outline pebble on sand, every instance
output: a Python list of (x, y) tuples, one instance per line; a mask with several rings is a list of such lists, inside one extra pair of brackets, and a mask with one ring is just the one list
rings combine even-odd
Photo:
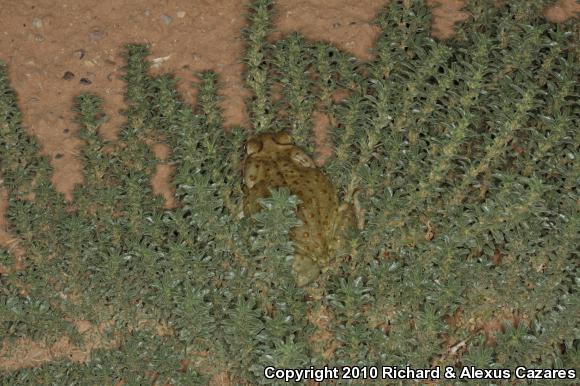
[(32, 26), (37, 29), (38, 29), (42, 28), (43, 24), (42, 20), (38, 18), (34, 18), (32, 22)]
[(74, 50), (73, 56), (79, 60), (84, 58), (85, 54), (86, 53), (84, 49), (79, 49), (75, 51)]
[(92, 42), (97, 42), (101, 40), (106, 36), (106, 32), (99, 30), (94, 30), (89, 33), (89, 40)]
[(171, 16), (164, 14), (161, 17), (162, 20), (164, 24), (169, 25), (172, 21), (173, 18)]

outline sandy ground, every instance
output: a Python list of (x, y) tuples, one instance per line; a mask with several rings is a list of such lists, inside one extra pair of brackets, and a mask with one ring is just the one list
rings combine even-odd
[[(244, 44), (239, 31), (245, 26), (246, 1), (230, 0), (209, 1), (171, 0), (160, 2), (151, 0), (101, 1), (77, 0), (24, 0), (3, 2), (0, 17), (0, 60), (9, 65), (12, 86), (17, 90), (25, 127), (40, 140), (43, 153), (50, 157), (54, 170), (53, 183), (68, 199), (75, 184), (82, 183), (82, 171), (75, 157), (81, 144), (71, 110), (74, 96), (83, 91), (91, 91), (103, 97), (105, 111), (112, 118), (102, 127), (101, 136), (114, 140), (123, 118), (117, 112), (125, 107), (123, 100), (124, 85), (121, 78), (123, 44), (130, 42), (151, 44), (152, 58), (163, 58), (160, 67), (153, 71), (175, 73), (180, 79), (179, 88), (186, 101), (194, 103), (196, 94), (190, 84), (195, 81), (194, 72), (213, 69), (219, 75), (226, 126), (249, 126), (243, 100), (248, 94), (242, 83), (243, 66), (239, 61)], [(309, 39), (329, 41), (364, 61), (372, 59), (370, 50), (379, 31), (371, 22), (377, 12), (387, 2), (378, 0), (279, 0), (276, 4), (275, 37), (297, 30)], [(13, 368), (36, 365), (65, 355), (81, 361), (88, 357), (66, 342), (60, 342), (54, 348), (27, 341), (10, 361), (1, 360), (0, 368)], [(453, 24), (470, 16), (460, 10), (466, 2), (459, 0), (427, 0), (434, 7), (433, 36), (443, 40), (453, 35)], [(580, 5), (573, 0), (560, 0), (558, 4), (545, 11), (546, 17), (558, 23), (578, 15)], [(163, 194), (171, 206), (171, 191), (168, 184), (171, 170), (162, 164), (152, 181), (155, 191)], [(6, 193), (0, 189), (0, 246), (13, 248), (17, 244), (5, 227)], [(168, 148), (153, 144), (157, 156), (161, 159), (167, 158)]]

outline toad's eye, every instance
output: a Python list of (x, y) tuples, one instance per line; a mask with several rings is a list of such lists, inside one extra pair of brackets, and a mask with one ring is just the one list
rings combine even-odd
[(246, 151), (247, 155), (251, 155), (256, 153), (260, 151), (261, 150), (263, 146), (262, 141), (261, 141), (257, 139), (252, 139), (247, 143), (246, 147)]
[(279, 144), (284, 145), (292, 144), (292, 139), (288, 133), (284, 131), (282, 131), (275, 134), (275, 142)]
[(299, 165), (306, 168), (313, 168), (316, 166), (315, 165), (312, 159), (306, 154), (302, 151), (298, 149), (294, 149), (291, 154), (291, 159)]

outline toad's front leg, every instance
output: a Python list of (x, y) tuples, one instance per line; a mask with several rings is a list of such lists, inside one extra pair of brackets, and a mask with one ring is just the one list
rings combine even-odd
[(296, 276), (296, 281), (298, 286), (302, 287), (312, 283), (315, 279), (316, 280), (320, 273), (320, 268), (318, 264), (311, 258), (305, 256), (299, 253), (295, 253), (294, 257), (293, 266), (293, 270)]

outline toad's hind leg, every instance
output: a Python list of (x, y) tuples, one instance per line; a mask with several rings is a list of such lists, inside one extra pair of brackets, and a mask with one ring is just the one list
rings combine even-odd
[(356, 227), (359, 231), (364, 229), (364, 211), (361, 207), (359, 197), (361, 190), (357, 188), (346, 194), (344, 202), (340, 204), (336, 212), (336, 216), (334, 220), (332, 230), (333, 234), (333, 238), (340, 238), (346, 234), (349, 230)]
[(355, 213), (353, 205), (350, 203), (342, 203), (336, 211), (336, 212), (331, 231), (331, 235), (329, 235), (329, 257), (338, 258), (349, 254), (348, 241), (347, 239), (349, 234), (355, 226)]

